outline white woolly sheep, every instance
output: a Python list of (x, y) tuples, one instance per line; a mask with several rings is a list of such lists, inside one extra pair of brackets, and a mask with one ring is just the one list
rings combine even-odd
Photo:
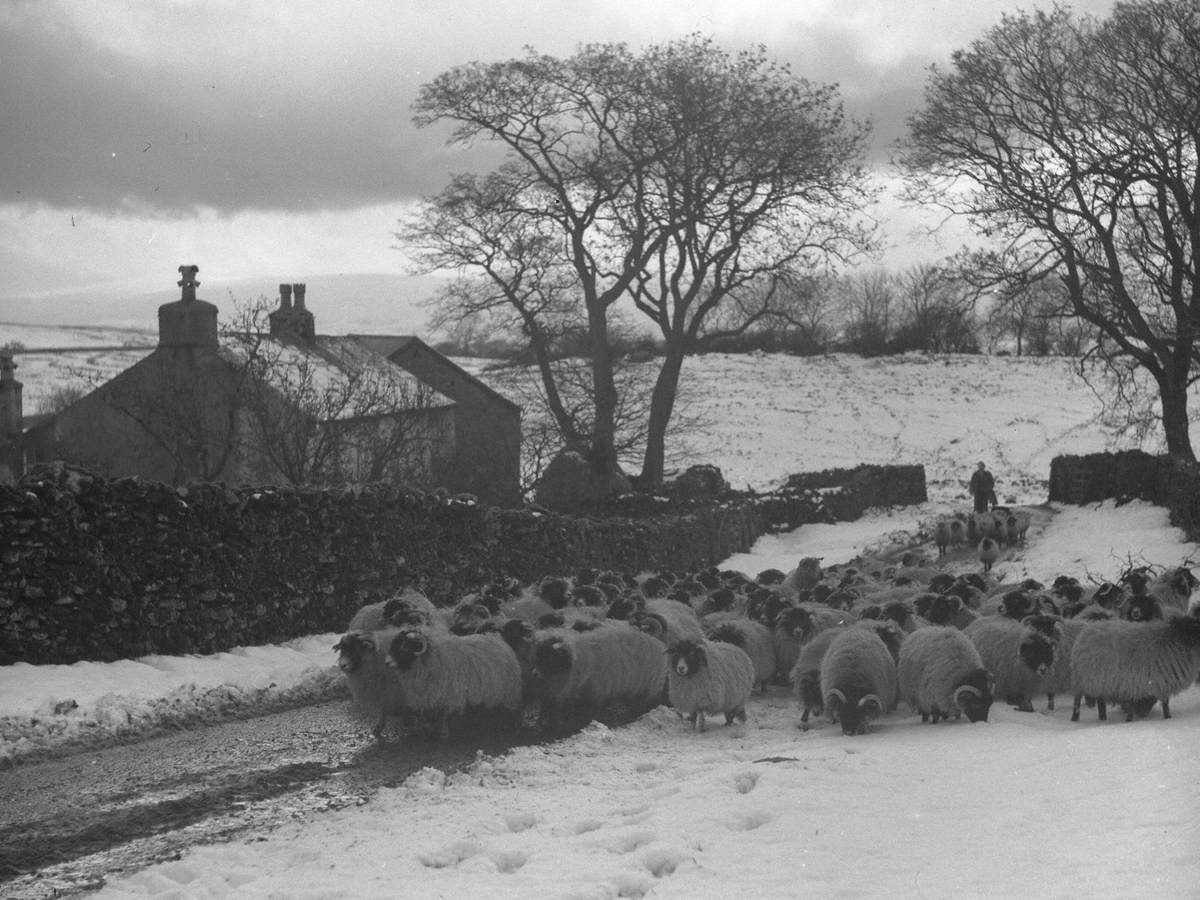
[(801, 647), (796, 661), (789, 675), (795, 697), (801, 710), (801, 722), (806, 723), (812, 713), (819, 715), (824, 712), (824, 697), (821, 690), (820, 675), (820, 667), (824, 656), (833, 640), (847, 625), (823, 631)]
[(667, 682), (669, 703), (691, 722), (695, 731), (704, 732), (707, 715), (724, 714), (727, 726), (735, 720), (744, 722), (746, 718), (745, 706), (755, 683), (755, 671), (750, 657), (737, 645), (715, 641), (679, 640), (667, 647)]
[(638, 710), (651, 709), (663, 701), (667, 682), (666, 661), (662, 642), (627, 624), (615, 622), (583, 633), (556, 629), (535, 637), (532, 692), (542, 703), (543, 720), (551, 728), (558, 728), (572, 715), (591, 715), (612, 703), (627, 704)]
[(778, 589), (784, 596), (792, 598), (799, 598), (804, 592), (809, 591), (821, 580), (823, 574), (820, 557), (806, 557), (801, 559), (796, 568), (789, 572), (779, 584)]
[(778, 669), (772, 632), (765, 625), (736, 614), (713, 614), (702, 620), (708, 640), (731, 643), (743, 649), (751, 659), (754, 667), (755, 683), (764, 694), (769, 684), (774, 678)]
[(394, 674), (385, 664), (387, 645), (400, 629), (388, 628), (369, 633), (350, 632), (342, 636), (332, 648), (339, 654), (337, 665), (342, 672), (354, 703), (359, 709), (374, 719), (375, 723), (372, 732), (377, 740), (383, 740), (388, 716), (402, 716), (404, 711), (402, 691)]
[(973, 642), (985, 668), (993, 675), (993, 695), (1027, 713), (1033, 711), (1032, 698), (1045, 692), (1045, 678), (1054, 663), (1055, 643), (1049, 638), (1025, 626), (1019, 621), (1003, 616), (992, 615), (979, 618), (964, 630), (964, 634)]
[(972, 641), (959, 630), (951, 626), (930, 626), (908, 635), (900, 648), (898, 675), (900, 695), (912, 708), (920, 713), (923, 722), (937, 724), (942, 717), (966, 715), (970, 722), (986, 721), (992, 701), (991, 679)]
[(434, 717), (440, 737), (448, 736), (450, 717), (477, 710), (505, 710), (515, 714), (521, 707), (523, 693), (520, 663), (511, 647), (497, 634), (492, 633), (457, 636), (426, 628), (405, 628), (393, 637), (387, 649), (387, 664), (395, 673), (401, 689), (404, 707), (419, 715)]
[(821, 662), (820, 680), (826, 714), (833, 721), (840, 721), (844, 735), (864, 734), (868, 721), (895, 708), (898, 695), (896, 663), (883, 640), (872, 629), (850, 626), (833, 639)]
[(980, 540), (977, 551), (978, 557), (983, 566), (985, 574), (990, 572), (995, 562), (999, 559), (1000, 551), (999, 545), (993, 537), (985, 536)]
[(1155, 700), (1162, 704), (1163, 718), (1170, 718), (1169, 699), (1194, 683), (1200, 675), (1200, 616), (1177, 615), (1164, 620), (1138, 623), (1116, 619), (1085, 623), (1075, 641), (1071, 656), (1074, 701), (1072, 721), (1078, 721), (1081, 701), (1084, 696), (1096, 697), (1099, 719), (1106, 720), (1106, 702), (1115, 702), (1125, 708), (1128, 720), (1147, 713)]

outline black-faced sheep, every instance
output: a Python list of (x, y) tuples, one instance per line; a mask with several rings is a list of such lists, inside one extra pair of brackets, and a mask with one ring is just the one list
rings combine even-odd
[(834, 721), (840, 721), (844, 735), (863, 734), (869, 721), (895, 708), (898, 694), (896, 663), (883, 640), (870, 629), (862, 627), (848, 627), (833, 639), (821, 662), (820, 680), (826, 714)]
[(908, 635), (900, 649), (898, 675), (900, 695), (912, 708), (920, 713), (923, 722), (930, 721), (936, 725), (942, 717), (966, 715), (970, 722), (986, 721), (992, 701), (991, 678), (971, 640), (955, 627), (931, 626)]
[(993, 537), (985, 536), (980, 541), (977, 550), (978, 557), (983, 566), (984, 573), (990, 572), (995, 562), (999, 559), (1000, 549), (998, 542)]
[(1169, 699), (1195, 683), (1200, 673), (1200, 618), (1195, 615), (1177, 615), (1164, 620), (1136, 623), (1117, 619), (1085, 623), (1075, 641), (1071, 655), (1074, 701), (1072, 721), (1078, 721), (1082, 697), (1096, 697), (1099, 719), (1106, 720), (1106, 702), (1116, 702), (1127, 710), (1127, 722), (1140, 712), (1147, 712), (1155, 699), (1162, 704), (1163, 718), (1170, 718)]
[(338, 666), (342, 673), (355, 705), (376, 721), (372, 731), (377, 740), (383, 740), (388, 716), (398, 717), (405, 713), (402, 692), (393, 672), (385, 664), (386, 645), (399, 630), (392, 628), (368, 633), (350, 632), (342, 636), (333, 648), (338, 654)]
[(1148, 596), (1158, 600), (1165, 611), (1187, 612), (1190, 597), (1200, 583), (1189, 568), (1181, 566), (1166, 571), (1153, 578), (1148, 568), (1140, 567), (1127, 572), (1122, 580), (1134, 597)]
[(624, 704), (642, 712), (662, 702), (666, 686), (667, 671), (663, 644), (648, 634), (619, 622), (581, 633), (562, 630), (535, 637), (531, 694), (541, 702), (544, 721), (552, 728), (557, 728), (572, 716), (592, 716), (611, 704)]
[(691, 722), (695, 731), (704, 732), (707, 715), (724, 714), (727, 726), (736, 720), (745, 722), (746, 718), (745, 705), (753, 689), (755, 678), (753, 663), (745, 651), (733, 644), (710, 641), (679, 640), (667, 648), (668, 665), (667, 672), (668, 695), (671, 706)]
[(754, 669), (756, 684), (764, 694), (769, 684), (774, 680), (778, 669), (773, 638), (770, 629), (760, 623), (735, 614), (715, 614), (704, 619), (703, 623), (708, 640), (734, 644), (744, 650), (751, 659)]
[(1053, 640), (1025, 626), (1019, 621), (1003, 616), (984, 616), (969, 625), (963, 632), (975, 645), (984, 666), (994, 677), (993, 695), (1023, 711), (1033, 712), (1032, 699), (1045, 691), (1045, 678), (1054, 663), (1055, 644)]
[(801, 723), (807, 723), (812, 712), (820, 716), (824, 710), (824, 697), (821, 690), (820, 669), (823, 658), (834, 638), (838, 636), (845, 626), (824, 630), (801, 647), (796, 661), (788, 677), (801, 712)]
[(426, 628), (404, 628), (395, 635), (388, 646), (386, 663), (394, 671), (401, 690), (404, 708), (417, 715), (434, 719), (439, 736), (448, 736), (450, 718), (474, 711), (508, 711), (515, 716), (521, 707), (523, 692), (521, 669), (513, 649), (497, 634), (448, 635)]

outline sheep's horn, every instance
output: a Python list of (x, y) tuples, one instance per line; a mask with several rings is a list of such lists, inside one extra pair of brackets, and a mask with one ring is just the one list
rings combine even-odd
[(861, 708), (868, 706), (868, 702), (872, 703), (882, 710), (883, 706), (882, 702), (877, 694), (867, 694), (860, 699), (858, 706)]
[(965, 693), (973, 695), (976, 697), (982, 697), (982, 692), (976, 687), (972, 685), (962, 685), (954, 693), (955, 700), (957, 701), (958, 696)]
[(829, 698), (834, 698), (844, 705), (847, 701), (845, 694), (840, 689), (832, 688), (827, 691), (826, 692), (825, 696), (827, 703)]

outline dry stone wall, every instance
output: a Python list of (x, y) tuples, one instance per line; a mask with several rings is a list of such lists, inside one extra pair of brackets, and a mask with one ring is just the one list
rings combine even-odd
[(112, 660), (152, 654), (208, 653), (343, 629), (355, 610), (413, 583), (442, 606), (501, 577), (529, 582), (549, 573), (570, 573), (584, 567), (634, 572), (657, 569), (695, 570), (748, 549), (761, 534), (810, 522), (836, 521), (864, 504), (886, 506), (921, 502), (925, 496), (923, 471), (918, 466), (894, 477), (883, 467), (852, 471), (845, 500), (837, 487), (790, 487), (770, 495), (738, 495), (702, 504), (635, 498), (602, 517), (578, 517), (481, 506), (470, 501), (380, 485), (338, 492), (198, 484), (179, 488), (133, 478), (109, 480), (62, 465), (34, 470), (15, 486), (0, 486), (0, 664)]
[(1190, 541), (1200, 541), (1200, 465), (1183, 461), (1167, 455), (1156, 456), (1139, 451), (1056, 457), (1051, 463), (1049, 493), (1050, 501), (1079, 505), (1113, 499), (1119, 502), (1134, 499), (1142, 499), (1165, 507), (1169, 510), (1171, 523), (1183, 529)]

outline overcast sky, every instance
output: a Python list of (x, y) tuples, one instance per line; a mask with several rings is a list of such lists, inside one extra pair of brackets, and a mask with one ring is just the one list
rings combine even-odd
[[(889, 148), (920, 101), (928, 65), (942, 64), (1015, 5), (1011, 0), (950, 0), (898, 3), (893, 0), (703, 0), (480, 0), (325, 0), (0, 0), (0, 320), (23, 320), (12, 298), (90, 286), (172, 284), (176, 265), (192, 261), (217, 280), (279, 273), (403, 272), (405, 259), (393, 246), (392, 229), (405, 201), (436, 191), (465, 161), (443, 146), (444, 132), (413, 127), (410, 106), (419, 85), (457, 63), (518, 57), (525, 47), (567, 56), (582, 42), (624, 41), (634, 48), (700, 31), (732, 50), (757, 42), (807, 79), (838, 83), (850, 114), (874, 121), (874, 161), (885, 175)], [(1073, 8), (1104, 15), (1112, 0), (1079, 0)], [(890, 235), (896, 245), (910, 243), (901, 217)]]

